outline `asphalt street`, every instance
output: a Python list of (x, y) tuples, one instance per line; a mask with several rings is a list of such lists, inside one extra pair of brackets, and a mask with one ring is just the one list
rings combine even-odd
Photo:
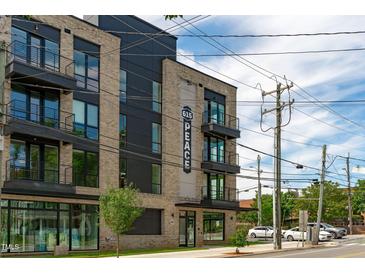
[(340, 244), (335, 247), (330, 247), (316, 248), (301, 250), (286, 251), (274, 253), (262, 254), (255, 255), (243, 257), (241, 258), (365, 258), (365, 239), (363, 238), (361, 239), (345, 240), (335, 240)]

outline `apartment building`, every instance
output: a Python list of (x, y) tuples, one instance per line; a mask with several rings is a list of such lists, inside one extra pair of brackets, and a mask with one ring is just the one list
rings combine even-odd
[[(239, 123), (236, 117), (236, 88), (176, 61), (176, 37), (134, 16), (87, 16), (84, 20), (71, 16), (3, 16), (0, 25), (0, 40), (3, 44), (0, 59), (0, 80), (5, 82), (0, 91), (2, 103), (2, 135), (0, 196), (1, 210), (1, 253), (40, 252), (52, 252), (57, 246), (73, 251), (115, 248), (116, 238), (98, 216), (98, 198), (106, 189), (123, 187), (126, 181), (133, 182), (140, 192), (144, 214), (136, 221), (132, 230), (120, 240), (124, 248), (198, 246), (205, 244), (226, 242), (235, 229), (235, 213), (239, 209), (235, 176), (240, 170), (234, 140), (240, 136)], [(147, 36), (143, 33), (157, 33), (165, 35)]]

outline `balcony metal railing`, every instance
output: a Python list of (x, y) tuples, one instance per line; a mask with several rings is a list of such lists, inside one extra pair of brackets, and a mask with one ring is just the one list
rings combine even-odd
[[(6, 111), (6, 120), (8, 123), (11, 118), (16, 119), (25, 120), (54, 128), (58, 128), (67, 132), (72, 133), (74, 129), (74, 114), (65, 112), (60, 110), (49, 107), (43, 107), (38, 104), (28, 104), (24, 101), (18, 100), (13, 100), (5, 105)], [(63, 117), (63, 121), (60, 120), (61, 113)]]
[(10, 43), (7, 47), (6, 52), (7, 50), (7, 65), (15, 60), (21, 62), (29, 64), (36, 67), (55, 72), (62, 72), (60, 69), (60, 63), (66, 63), (64, 72), (66, 75), (73, 76), (73, 69), (72, 65), (74, 60), (68, 58), (61, 55), (57, 52), (51, 50), (44, 47), (32, 45), (27, 44), (20, 41), (15, 40)]
[(239, 166), (239, 154), (237, 153), (229, 152), (225, 151), (217, 152), (211, 149), (203, 149), (202, 153), (202, 157), (203, 161), (213, 162), (238, 166)]
[[(15, 159), (11, 159), (7, 160), (6, 165), (6, 181), (25, 180), (41, 182), (47, 183), (62, 184), (72, 184), (72, 181), (69, 179), (73, 177), (68, 173), (72, 170), (68, 170), (67, 166), (61, 166), (61, 168), (46, 168), (47, 162), (43, 161), (37, 161), (33, 163), (22, 158)], [(63, 173), (63, 178), (59, 178), (61, 173)]]
[(208, 111), (204, 111), (202, 115), (203, 120), (202, 123), (205, 124), (215, 124), (227, 127), (233, 129), (239, 130), (239, 118), (234, 116), (218, 112), (216, 114), (212, 115), (212, 113)]
[(211, 186), (203, 186), (201, 190), (202, 191), (201, 195), (203, 200), (214, 200), (227, 201), (236, 202), (239, 200), (238, 197), (239, 194), (237, 189), (235, 188), (226, 187), (218, 188)]

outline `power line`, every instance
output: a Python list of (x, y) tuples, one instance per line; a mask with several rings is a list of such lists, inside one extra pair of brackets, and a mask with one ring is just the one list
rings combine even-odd
[[(305, 54), (309, 54), (328, 53), (343, 52), (347, 52), (364, 51), (365, 48), (361, 47), (362, 48), (350, 48), (334, 49), (312, 50), (290, 51), (268, 52), (258, 52), (236, 53), (231, 54), (227, 53), (223, 54), (215, 53), (201, 53), (187, 54), (179, 53), (179, 56), (186, 57), (220, 57), (243, 56), (256, 56), (279, 55), (284, 55)], [(164, 54), (151, 54), (125, 53), (124, 56), (134, 56), (157, 57), (171, 57), (176, 55)]]
[[(365, 34), (365, 30), (361, 30), (357, 31), (349, 31), (327, 32), (305, 33), (280, 34), (178, 34), (172, 35), (178, 37), (194, 37), (201, 38), (199, 37), (210, 38), (262, 38), (285, 37), (289, 37), (312, 36), (325, 36), (344, 35)], [(109, 30), (105, 30), (105, 32), (117, 33), (121, 34), (134, 35), (142, 35), (138, 32), (119, 31)], [(143, 34), (155, 36), (172, 36), (171, 34), (165, 33), (157, 33), (143, 32)]]

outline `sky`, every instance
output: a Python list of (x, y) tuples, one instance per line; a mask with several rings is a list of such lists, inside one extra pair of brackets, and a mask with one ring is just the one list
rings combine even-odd
[[(182, 56), (177, 57), (179, 61), (238, 87), (237, 100), (262, 100), (261, 91), (247, 87), (242, 82), (255, 87), (259, 82), (264, 92), (276, 89), (276, 83), (271, 73), (283, 76), (299, 85), (303, 90), (295, 86), (289, 94), (299, 103), (294, 103), (289, 124), (282, 130), (282, 138), (304, 143), (307, 145), (282, 140), (282, 158), (320, 169), (321, 163), (322, 145), (327, 143), (327, 162), (330, 179), (337, 181), (342, 185), (346, 184), (345, 160), (334, 155), (346, 156), (350, 153), (351, 157), (364, 158), (365, 146), (364, 104), (327, 104), (333, 111), (329, 110), (321, 104), (301, 104), (300, 101), (313, 100), (307, 93), (320, 100), (342, 100), (365, 99), (365, 61), (364, 63), (365, 51), (328, 53), (260, 56), (243, 56), (246, 60), (266, 70), (252, 66), (255, 70), (243, 64), (249, 64), (246, 61), (228, 56), (210, 57), (191, 57), (193, 61)], [(190, 25), (171, 32), (173, 34), (197, 34), (201, 30), (208, 34), (268, 34), (354, 31), (361, 30), (365, 23), (365, 16), (219, 16), (215, 15), (193, 24), (198, 30)], [(226, 47), (238, 53), (248, 53), (317, 50), (365, 47), (365, 34), (351, 35), (261, 38), (214, 38)], [(241, 138), (236, 142), (273, 154), (273, 130), (266, 131), (266, 136), (251, 131), (262, 132), (260, 128), (260, 108), (259, 104), (249, 105), (237, 102), (237, 114), (240, 120)], [(282, 178), (292, 178), (309, 179), (296, 182), (284, 183), (283, 187), (293, 187), (302, 188), (309, 184), (312, 179), (319, 178), (318, 171), (309, 168), (297, 169), (295, 165), (283, 162), (282, 167)], [(178, 52), (182, 54), (215, 54), (221, 52), (198, 37), (178, 37)], [(255, 176), (257, 152), (240, 147), (236, 147), (240, 157), (241, 175)], [(163, 16), (138, 16), (163, 29), (182, 23), (194, 16), (186, 16), (173, 22), (164, 20)], [(262, 154), (262, 177), (273, 178), (273, 158)], [(243, 190), (258, 185), (256, 180), (237, 178), (237, 188)], [(254, 197), (256, 189), (239, 194), (241, 199)], [(201, 66), (195, 60), (231, 78), (224, 77)], [(269, 115), (263, 120), (266, 125), (273, 125), (273, 115)], [(363, 174), (353, 174), (351, 180), (354, 185), (358, 178), (363, 178)], [(363, 162), (351, 160), (351, 167), (361, 165)], [(289, 111), (285, 109), (283, 120), (288, 121)], [(264, 181), (263, 184), (273, 186), (273, 181)], [(271, 188), (265, 188), (263, 193), (272, 193)], [(274, 98), (265, 98), (270, 101)]]

